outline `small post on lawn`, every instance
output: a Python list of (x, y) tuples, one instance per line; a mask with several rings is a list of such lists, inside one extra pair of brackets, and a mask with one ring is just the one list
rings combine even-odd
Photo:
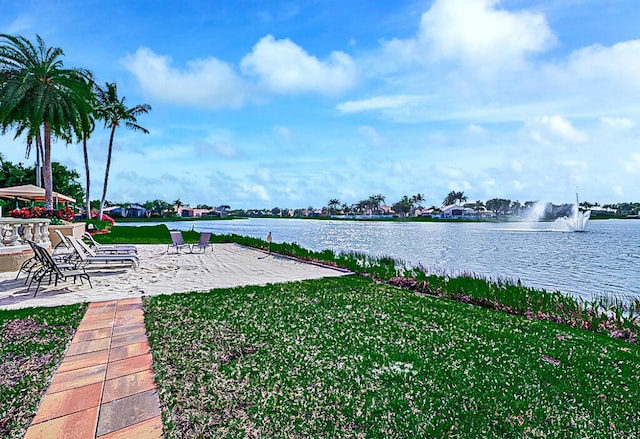
[(267, 241), (269, 244), (269, 255), (271, 252), (272, 236), (271, 232), (269, 232), (267, 237)]

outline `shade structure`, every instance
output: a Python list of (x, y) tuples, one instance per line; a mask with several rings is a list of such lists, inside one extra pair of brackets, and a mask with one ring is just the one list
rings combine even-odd
[[(17, 198), (26, 200), (43, 201), (45, 200), (45, 189), (34, 185), (21, 185), (10, 187), (0, 188), (0, 198)], [(53, 200), (59, 201), (75, 203), (76, 199), (56, 192), (53, 192)]]

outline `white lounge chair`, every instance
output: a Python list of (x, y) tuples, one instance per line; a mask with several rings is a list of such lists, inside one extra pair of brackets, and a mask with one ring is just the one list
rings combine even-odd
[(95, 263), (100, 264), (107, 264), (111, 263), (122, 264), (128, 264), (134, 267), (138, 265), (138, 257), (134, 255), (102, 254), (97, 254), (92, 250), (83, 242), (70, 235), (68, 239), (75, 251), (76, 255), (79, 259), (82, 266)]
[(212, 233), (210, 232), (200, 232), (199, 242), (191, 246), (191, 250), (192, 252), (195, 247), (199, 248), (204, 252), (207, 250), (205, 249), (209, 247), (213, 250), (213, 246), (210, 240)]
[(104, 253), (121, 254), (137, 254), (137, 247), (134, 245), (124, 244), (104, 245), (99, 243), (95, 240), (91, 234), (85, 232), (82, 237), (90, 242), (89, 246), (93, 246), (93, 250), (98, 254)]
[(170, 231), (170, 235), (171, 237), (172, 243), (168, 244), (167, 253), (172, 247), (176, 248), (177, 253), (179, 253), (180, 249), (184, 247), (190, 248), (189, 247), (189, 245), (184, 243), (183, 237), (181, 231)]

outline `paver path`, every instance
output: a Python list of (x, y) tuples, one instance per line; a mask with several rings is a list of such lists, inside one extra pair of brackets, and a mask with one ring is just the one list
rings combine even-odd
[(70, 438), (77, 439), (162, 438), (162, 425), (159, 406), (159, 400), (153, 377), (152, 360), (143, 320), (142, 302), (140, 298), (91, 303), (59, 368), (56, 373), (24, 438)]

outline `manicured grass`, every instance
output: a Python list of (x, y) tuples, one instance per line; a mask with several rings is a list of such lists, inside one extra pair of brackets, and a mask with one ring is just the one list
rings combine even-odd
[(167, 217), (133, 218), (115, 218), (116, 222), (121, 223), (133, 222), (150, 223), (154, 223), (172, 221), (170, 222), (183, 221), (214, 221), (218, 220), (222, 221), (229, 220), (241, 219), (245, 219), (245, 217), (238, 217), (229, 215), (225, 217), (214, 216), (196, 217)]
[(32, 308), (14, 311), (0, 311), (0, 438), (17, 438), (22, 436), (35, 414), (38, 405), (49, 384), (52, 374), (59, 363), (87, 307), (83, 304), (50, 308)]
[[(171, 242), (169, 230), (165, 224), (152, 225), (136, 227), (126, 226), (115, 226), (110, 229), (109, 233), (93, 235), (95, 240), (104, 244), (120, 243), (139, 244), (167, 244)], [(199, 234), (194, 231), (187, 231), (182, 233), (186, 241), (191, 242), (197, 242)]]
[(215, 290), (207, 294), (185, 294), (145, 298), (145, 319), (153, 354), (166, 437), (465, 437), (637, 437), (640, 433), (640, 351), (636, 345), (594, 333), (447, 300), (420, 296), (358, 276), (296, 283)]

